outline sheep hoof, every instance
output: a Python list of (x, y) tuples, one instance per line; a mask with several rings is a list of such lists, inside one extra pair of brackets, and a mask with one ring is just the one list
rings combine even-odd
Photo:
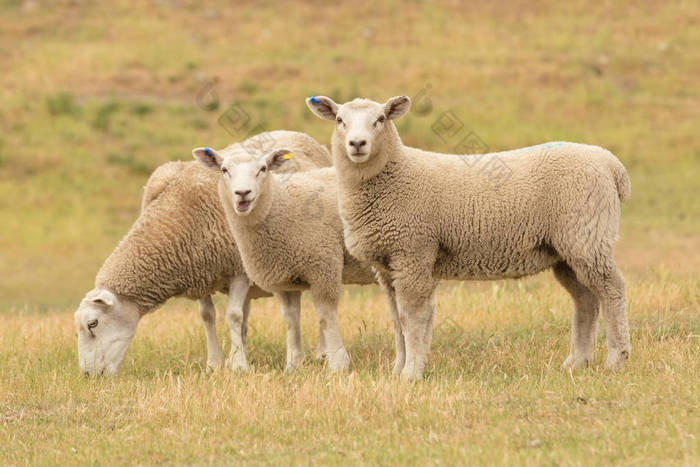
[(224, 364), (224, 358), (220, 351), (216, 352), (212, 352), (208, 355), (207, 362), (207, 370), (209, 371), (214, 370), (220, 367)]
[(243, 354), (239, 352), (234, 355), (229, 362), (227, 366), (234, 372), (246, 373), (249, 372), (250, 368), (246, 358)]
[(212, 360), (208, 360), (207, 363), (207, 372), (211, 372), (216, 370), (223, 366), (223, 357), (222, 359)]
[(344, 347), (342, 347), (329, 356), (328, 363), (328, 367), (330, 371), (335, 372), (344, 372), (349, 371), (350, 357), (348, 353)]
[(392, 373), (393, 374), (397, 376), (400, 376), (404, 367), (405, 362), (405, 358), (403, 358), (399, 359), (398, 356), (394, 361)]
[(231, 369), (233, 372), (242, 373), (247, 373), (251, 370), (249, 366), (246, 361), (246, 363), (240, 364), (235, 363), (231, 365)]
[(588, 367), (591, 359), (587, 357), (575, 357), (571, 353), (567, 358), (562, 364), (562, 369), (570, 369), (574, 370), (580, 368)]
[(295, 353), (288, 356), (286, 365), (285, 369), (287, 373), (292, 373), (296, 371), (304, 357), (303, 353)]
[(326, 352), (322, 350), (319, 349), (315, 354), (315, 360), (320, 361), (321, 361), (325, 360), (326, 356)]
[(629, 351), (618, 351), (615, 349), (611, 349), (613, 350), (609, 350), (608, 355), (605, 366), (607, 370), (615, 371), (619, 371), (623, 369), (625, 362), (629, 357)]
[(418, 365), (414, 364), (406, 363), (401, 373), (401, 379), (408, 381), (418, 381), (422, 380), (423, 375), (422, 369)]
[(422, 374), (418, 373), (413, 373), (405, 371), (401, 371), (401, 379), (405, 380), (406, 381), (418, 381), (422, 380)]

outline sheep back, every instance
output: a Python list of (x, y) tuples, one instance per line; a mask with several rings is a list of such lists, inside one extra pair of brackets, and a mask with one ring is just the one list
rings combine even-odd
[(402, 257), (435, 262), (433, 273), (437, 278), (456, 279), (491, 279), (529, 275), (550, 267), (561, 259), (561, 255), (589, 255), (591, 248), (611, 248), (617, 238), (620, 203), (629, 193), (629, 180), (622, 164), (609, 152), (599, 147), (570, 143), (551, 143), (544, 145), (492, 154), (464, 156), (431, 153), (404, 146), (399, 156), (391, 158), (377, 175), (357, 185), (344, 187), (340, 196), (340, 214), (346, 221), (346, 244), (353, 256), (390, 271), (392, 258)]
[[(144, 189), (141, 214), (125, 237), (120, 242), (98, 272), (95, 283), (97, 288), (106, 288), (135, 302), (143, 312), (151, 311), (172, 297), (180, 295), (194, 300), (217, 291), (227, 292), (229, 278), (246, 273), (223, 211), (218, 193), (218, 174), (193, 161), (166, 163), (155, 170)], [(276, 143), (293, 151), (297, 164), (287, 166), (286, 171), (300, 170), (331, 165), (328, 150), (303, 133), (280, 131), (269, 133)], [(228, 147), (237, 150), (252, 147), (251, 140), (262, 137), (270, 140), (263, 134)], [(249, 292), (249, 299), (271, 295), (254, 285)]]

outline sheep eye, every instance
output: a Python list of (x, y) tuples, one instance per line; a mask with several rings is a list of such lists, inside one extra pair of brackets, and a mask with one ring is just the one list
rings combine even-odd
[(87, 326), (88, 330), (92, 330), (94, 328), (98, 325), (98, 320), (96, 319), (91, 319), (87, 324)]
[(267, 168), (268, 167), (264, 166), (261, 168), (260, 169), (258, 174), (266, 172)]
[(343, 124), (343, 121), (341, 117), (337, 117), (337, 119), (336, 119), (338, 124)]
[(222, 171), (223, 174), (228, 174), (229, 171), (228, 170), (226, 167), (222, 167), (221, 171)]
[(386, 116), (382, 115), (378, 117), (377, 122), (382, 123), (385, 121), (385, 117)]

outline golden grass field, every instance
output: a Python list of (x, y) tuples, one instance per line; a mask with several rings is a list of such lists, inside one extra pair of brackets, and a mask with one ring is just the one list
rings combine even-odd
[[(205, 7), (194, 1), (114, 2), (109, 3), (0, 0), (0, 307), (0, 465), (147, 464), (549, 464), (696, 465), (700, 463), (700, 156), (700, 9), (697, 2), (616, 4), (584, 1), (480, 4), (454, 2), (302, 3), (215, 2)], [(151, 171), (166, 160), (189, 159), (193, 146), (224, 146), (260, 129), (303, 130), (327, 144), (332, 128), (307, 111), (303, 98), (322, 93), (342, 102), (361, 95), (380, 101), (402, 93), (414, 97), (414, 110), (397, 124), (406, 144), (451, 153), (462, 135), (473, 131), (493, 152), (562, 139), (600, 145), (612, 150), (629, 169), (633, 196), (623, 207), (617, 260), (627, 280), (633, 355), (620, 374), (604, 371), (604, 331), (599, 333), (593, 367), (572, 373), (559, 369), (567, 351), (571, 300), (548, 273), (517, 282), (443, 283), (439, 289), (435, 336), (425, 381), (412, 385), (390, 377), (394, 338), (384, 298), (376, 287), (348, 287), (340, 308), (341, 330), (352, 359), (350, 375), (331, 375), (310, 357), (295, 375), (284, 374), (284, 326), (274, 299), (254, 301), (248, 337), (252, 374), (205, 373), (205, 337), (195, 303), (177, 299), (143, 319), (117, 379), (85, 379), (79, 374), (72, 314), (101, 264), (138, 215), (142, 187)], [(302, 320), (305, 349), (312, 356), (318, 325), (309, 299), (304, 298)], [(443, 139), (431, 128), (450, 110), (464, 125), (461, 135)], [(244, 110), (247, 124), (225, 125), (232, 108)], [(225, 323), (220, 318), (219, 335), (228, 350)]]

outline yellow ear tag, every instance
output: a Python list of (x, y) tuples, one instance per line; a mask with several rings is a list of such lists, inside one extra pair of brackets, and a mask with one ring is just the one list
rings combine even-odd
[(290, 153), (288, 153), (284, 155), (283, 154), (282, 159), (287, 160), (292, 158), (294, 156)]

